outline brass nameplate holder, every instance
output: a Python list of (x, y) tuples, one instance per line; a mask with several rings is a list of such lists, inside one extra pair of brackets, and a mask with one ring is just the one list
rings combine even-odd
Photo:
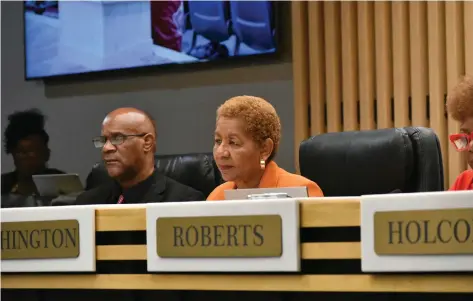
[(25, 259), (45, 259), (68, 258), (77, 258), (80, 252), (79, 223), (77, 220), (53, 220), (49, 221), (33, 221), (11, 222), (1, 222), (1, 252), (2, 260)]
[(217, 216), (195, 217), (170, 217), (158, 218), (156, 223), (157, 229), (157, 253), (159, 257), (178, 258), (204, 258), (235, 257), (282, 257), (282, 221), (280, 215), (255, 215), (253, 216)]
[(374, 245), (375, 253), (379, 255), (421, 255), (462, 254), (473, 254), (473, 208), (464, 208), (460, 209), (419, 210), (403, 211), (376, 212), (374, 216)]

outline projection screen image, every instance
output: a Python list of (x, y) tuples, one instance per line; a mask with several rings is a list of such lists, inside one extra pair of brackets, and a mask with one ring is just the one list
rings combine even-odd
[(238, 56), (250, 56), (276, 52), (274, 9), (271, 1), (24, 1), (25, 37), (25, 70), (27, 79), (38, 78), (158, 65), (195, 63), (227, 59)]

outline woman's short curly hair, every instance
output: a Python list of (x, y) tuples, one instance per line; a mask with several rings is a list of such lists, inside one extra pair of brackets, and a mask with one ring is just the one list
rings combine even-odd
[(448, 92), (446, 106), (447, 112), (453, 119), (461, 122), (470, 117), (473, 117), (473, 78), (469, 76), (464, 76), (457, 85), (454, 86), (452, 90)]
[(233, 118), (240, 118), (246, 123), (246, 130), (253, 138), (256, 142), (262, 144), (269, 137), (274, 143), (273, 151), (266, 161), (268, 162), (272, 160), (276, 154), (278, 149), (281, 137), (281, 125), (279, 117), (274, 107), (269, 102), (262, 98), (253, 96), (237, 96), (229, 99), (217, 109), (217, 121), (220, 117)]

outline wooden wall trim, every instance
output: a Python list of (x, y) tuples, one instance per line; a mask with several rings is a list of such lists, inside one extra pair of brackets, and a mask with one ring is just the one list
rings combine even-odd
[(464, 74), (473, 75), (473, 4), (467, 1), (444, 2), (400, 1), (395, 2), (383, 1), (370, 2), (362, 1), (347, 2), (327, 1), (293, 1), (292, 5), (294, 94), (295, 98), (295, 139), (296, 165), (298, 165), (298, 151), (300, 141), (310, 136), (331, 132), (380, 129), (395, 127), (431, 127), (438, 136), (443, 157), (445, 188), (449, 187), (460, 173), (467, 168), (466, 161), (448, 144), (448, 135), (459, 131), (459, 123), (445, 116), (445, 96)]
[(292, 18), (291, 22), (292, 30), (292, 45), (293, 67), (294, 106), (294, 149), (296, 172), (299, 173), (299, 148), (300, 142), (309, 137), (309, 122), (308, 115), (309, 93), (309, 72), (308, 29), (308, 3), (305, 1), (291, 1), (291, 10)]

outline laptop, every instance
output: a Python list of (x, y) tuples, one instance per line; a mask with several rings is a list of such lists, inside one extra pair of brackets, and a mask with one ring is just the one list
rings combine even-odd
[(32, 177), (40, 196), (55, 197), (84, 191), (84, 188), (81, 182), (78, 174), (46, 174), (44, 175), (33, 175)]
[(308, 197), (308, 192), (307, 187), (303, 186), (304, 187), (293, 187), (271, 188), (242, 189), (238, 189), (226, 190), (224, 192), (225, 196), (225, 200), (237, 200), (260, 199), (268, 199), (291, 198), (303, 198)]

